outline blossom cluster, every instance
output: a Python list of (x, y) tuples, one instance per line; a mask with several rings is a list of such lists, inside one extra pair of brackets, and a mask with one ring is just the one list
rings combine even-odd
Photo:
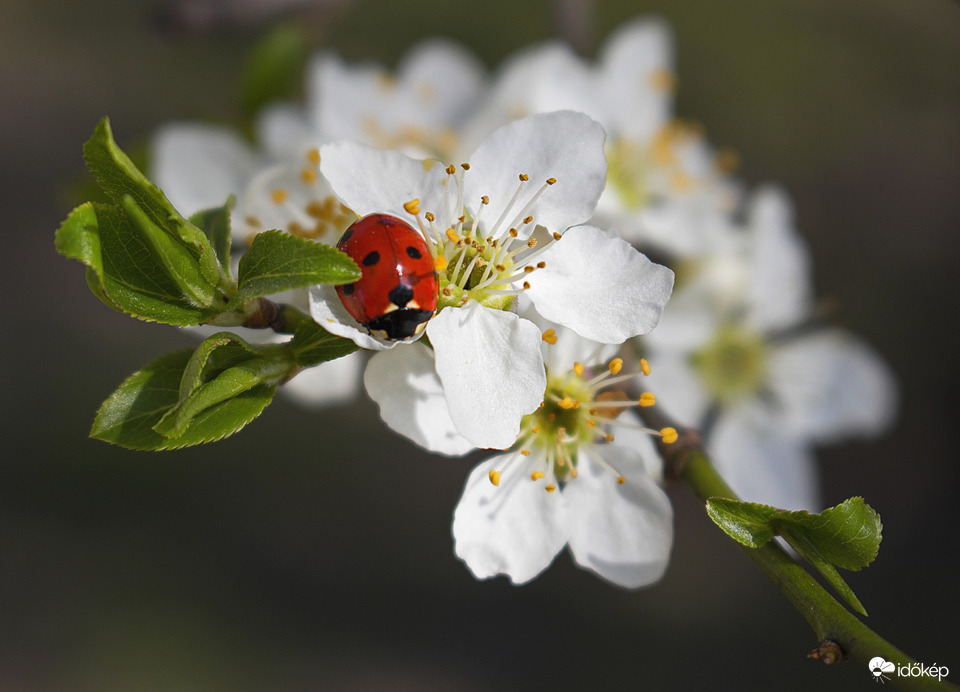
[(789, 509), (815, 509), (820, 505), (811, 444), (879, 432), (889, 423), (897, 400), (893, 380), (883, 362), (859, 338), (819, 323), (811, 286), (809, 254), (795, 227), (788, 195), (773, 185), (751, 191), (733, 175), (737, 156), (710, 146), (699, 126), (673, 117), (674, 76), (671, 32), (660, 19), (640, 19), (615, 31), (594, 61), (583, 60), (560, 41), (530, 47), (489, 76), (469, 52), (439, 39), (416, 46), (393, 73), (372, 65), (352, 65), (324, 52), (308, 64), (305, 104), (275, 104), (259, 114), (254, 145), (227, 128), (199, 123), (172, 123), (159, 130), (152, 146), (152, 176), (181, 212), (189, 214), (235, 196), (232, 237), (240, 250), (261, 230), (277, 229), (333, 245), (354, 221), (369, 214), (391, 214), (423, 234), (438, 276), (439, 307), (418, 339), (390, 340), (370, 331), (346, 310), (333, 287), (319, 286), (284, 298), (301, 305), (328, 331), (354, 341), (363, 350), (298, 374), (285, 388), (303, 401), (319, 405), (353, 396), (362, 384), (388, 426), (432, 452), (457, 457), (478, 449), (499, 450), (471, 471), (452, 521), (456, 553), (479, 579), (505, 573), (514, 583), (525, 583), (545, 569), (565, 546), (578, 564), (623, 587), (640, 587), (661, 578), (672, 544), (672, 513), (652, 439), (674, 440), (674, 429), (648, 430), (635, 410), (657, 403), (685, 426), (700, 428), (717, 466), (740, 497)]

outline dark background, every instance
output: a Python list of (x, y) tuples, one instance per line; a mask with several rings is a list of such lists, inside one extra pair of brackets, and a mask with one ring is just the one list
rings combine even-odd
[[(817, 643), (805, 622), (733, 544), (718, 533), (685, 486), (669, 489), (677, 513), (674, 556), (663, 583), (639, 592), (621, 591), (574, 567), (566, 553), (534, 583), (517, 589), (502, 579), (476, 583), (451, 551), (450, 515), (474, 458), (452, 461), (429, 457), (381, 427), (370, 402), (313, 413), (280, 398), (249, 429), (222, 443), (174, 453), (133, 453), (86, 438), (97, 405), (130, 373), (166, 350), (195, 343), (190, 336), (111, 313), (87, 291), (81, 266), (55, 255), (52, 234), (75, 200), (69, 190), (84, 178), (79, 149), (101, 116), (110, 115), (120, 144), (136, 149), (160, 122), (193, 116), (235, 120), (240, 67), (262, 26), (164, 38), (147, 25), (154, 4), (142, 0), (6, 1), (0, 21), (0, 192), (3, 228), (2, 418), (4, 449), (0, 472), (0, 690), (523, 689), (647, 689), (740, 686), (744, 689), (869, 689), (871, 678), (859, 662), (827, 669), (803, 657)], [(960, 683), (957, 582), (958, 308), (960, 193), (960, 3), (946, 0), (740, 0), (595, 3), (586, 37), (594, 48), (620, 21), (656, 11), (675, 26), (679, 80), (678, 115), (703, 122), (712, 143), (737, 149), (748, 185), (777, 180), (794, 196), (799, 226), (813, 248), (817, 293), (838, 305), (837, 321), (872, 342), (898, 374), (902, 392), (900, 423), (880, 440), (825, 448), (818, 454), (828, 504), (861, 494), (884, 518), (884, 541), (874, 565), (847, 578), (871, 614), (868, 624), (919, 660), (949, 666)], [(391, 65), (420, 38), (442, 34), (461, 40), (492, 67), (517, 48), (556, 33), (556, 5), (528, 0), (381, 2), (358, 2), (313, 17), (314, 36), (350, 59), (373, 57)]]

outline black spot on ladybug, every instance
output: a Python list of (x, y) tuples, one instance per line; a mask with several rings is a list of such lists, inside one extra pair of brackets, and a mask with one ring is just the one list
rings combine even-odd
[(343, 294), (348, 296), (353, 294), (355, 290), (355, 284), (347, 284), (340, 287)]
[(362, 264), (365, 266), (371, 266), (375, 265), (379, 262), (380, 258), (380, 254), (376, 251), (372, 251), (365, 256), (362, 260)]
[(338, 243), (338, 245), (347, 242), (354, 233), (354, 229), (351, 227), (345, 232)]
[(409, 257), (413, 259), (420, 259), (422, 256), (421, 252), (416, 248), (412, 246), (408, 246), (406, 249), (406, 252)]
[(413, 298), (413, 291), (410, 287), (400, 284), (393, 288), (390, 292), (388, 296), (391, 302), (401, 308), (407, 305)]

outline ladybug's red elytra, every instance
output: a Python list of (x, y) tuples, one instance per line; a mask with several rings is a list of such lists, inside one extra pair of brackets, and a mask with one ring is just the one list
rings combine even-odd
[(337, 248), (352, 258), (361, 267), (362, 277), (354, 283), (336, 286), (336, 291), (347, 312), (371, 333), (389, 340), (409, 339), (420, 334), (436, 309), (438, 302), (438, 279), (432, 256), (422, 235), (408, 224), (395, 216), (384, 214), (370, 214), (354, 222), (344, 233), (337, 244)]

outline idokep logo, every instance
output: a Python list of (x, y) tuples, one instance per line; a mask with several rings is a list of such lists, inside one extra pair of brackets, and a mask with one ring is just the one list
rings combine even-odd
[(893, 662), (887, 661), (881, 657), (873, 657), (867, 665), (876, 682), (885, 683), (886, 680), (890, 680), (891, 676), (920, 678), (925, 677), (936, 678), (940, 681), (949, 674), (949, 669), (945, 666), (939, 666), (935, 663), (929, 666), (921, 663), (911, 663), (898, 666)]

